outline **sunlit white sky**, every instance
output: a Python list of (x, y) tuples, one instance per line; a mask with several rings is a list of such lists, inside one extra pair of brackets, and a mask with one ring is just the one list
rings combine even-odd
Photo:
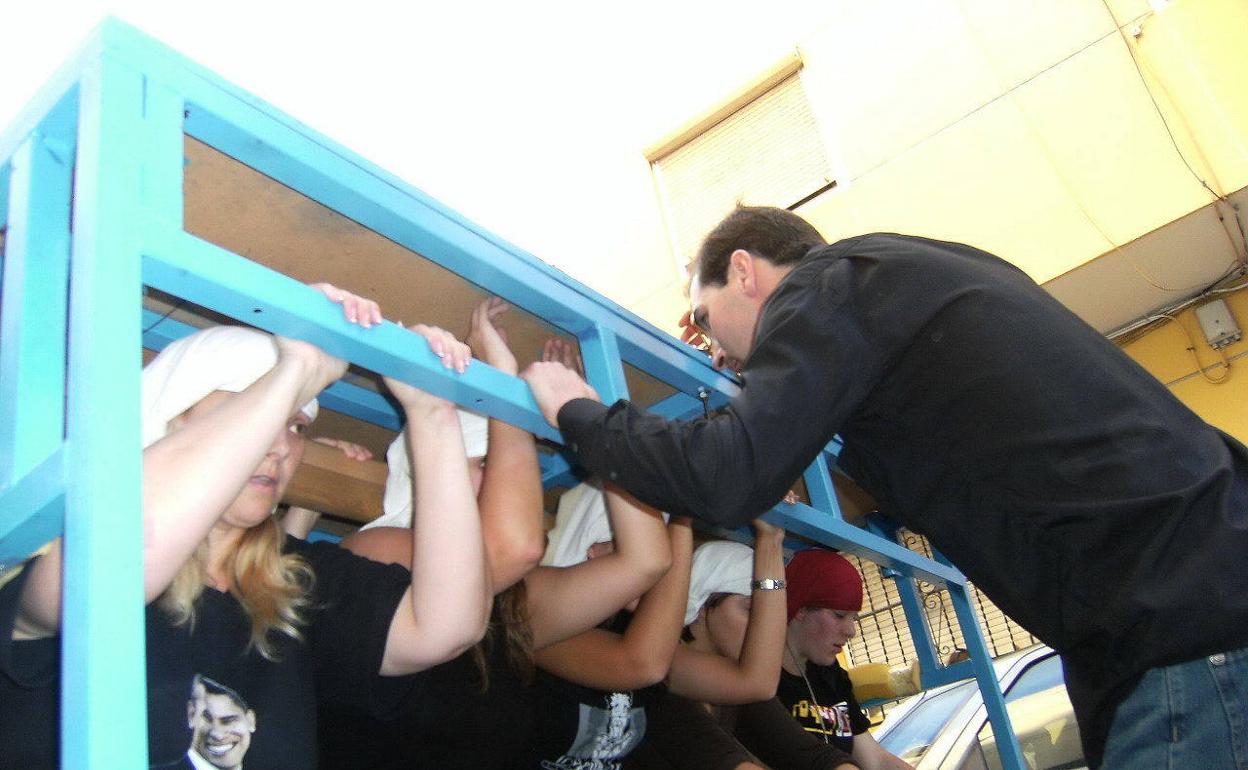
[[(787, 53), (829, 14), (829, 0), (773, 0), (769, 3), (637, 0), (626, 3), (566, 2), (414, 2), (363, 0), (333, 3), (222, 0), (214, 3), (147, 0), (8, 2), (0, 14), (0, 125), (5, 125), (106, 14), (112, 14), (150, 34), (537, 255), (594, 285), (596, 266), (627, 257), (646, 240), (634, 229), (656, 229), (653, 196), (647, 192), (641, 149), (736, 90)], [(628, 303), (626, 292), (607, 292)]]

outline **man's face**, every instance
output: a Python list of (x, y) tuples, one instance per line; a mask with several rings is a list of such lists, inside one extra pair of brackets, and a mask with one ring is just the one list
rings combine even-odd
[(191, 746), (194, 751), (215, 767), (226, 769), (235, 768), (240, 765), (249, 747), (251, 735), (255, 728), (255, 712), (241, 708), (230, 696), (222, 694), (205, 694), (190, 703), (189, 725), (193, 732)]
[(716, 369), (725, 367), (738, 372), (751, 352), (758, 315), (758, 309), (743, 293), (738, 282), (733, 282), (730, 270), (729, 281), (724, 286), (702, 285), (695, 275), (690, 287), (690, 296), (693, 320), (712, 340), (712, 362)]

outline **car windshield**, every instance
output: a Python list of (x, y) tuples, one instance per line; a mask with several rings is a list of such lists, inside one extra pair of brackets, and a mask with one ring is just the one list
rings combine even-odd
[(1064, 685), (1064, 677), (1060, 657), (1054, 654), (1028, 667), (1004, 695), (1007, 703), (1023, 698), (1029, 695), (1055, 687)]
[(880, 741), (881, 745), (890, 752), (913, 764), (922, 757), (952, 713), (962, 705), (976, 690), (977, 684), (975, 680), (968, 680), (924, 700), (904, 715), (901, 722)]
[[(1082, 752), (1078, 729), (1064, 684), (1061, 662), (1058, 656), (1052, 655), (1027, 668), (1005, 695), (1011, 723), (1029, 767), (1039, 770), (1066, 770), (1086, 767)], [(1001, 767), (991, 723), (985, 721), (978, 734), (978, 752), (960, 766), (966, 768)]]

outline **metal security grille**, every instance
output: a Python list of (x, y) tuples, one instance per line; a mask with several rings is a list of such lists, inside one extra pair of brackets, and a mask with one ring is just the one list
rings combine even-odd
[[(852, 640), (847, 651), (851, 665), (867, 663), (906, 664), (915, 659), (915, 648), (894, 580), (881, 575), (877, 564), (848, 556), (862, 574), (864, 582), (864, 603), (859, 618), (859, 635)], [(1041, 641), (1011, 620), (972, 584), (969, 593), (977, 611), (990, 654), (995, 657), (1035, 645)], [(927, 624), (940, 657), (945, 660), (966, 646), (947, 591), (920, 581), (918, 591)], [(931, 558), (932, 552), (926, 538), (903, 529), (898, 532), (899, 541), (909, 549)]]
[(738, 203), (790, 207), (834, 185), (822, 139), (803, 90), (799, 74), (795, 73), (688, 141), (651, 161), (666, 218), (673, 250), (682, 266), (692, 259), (705, 234)]

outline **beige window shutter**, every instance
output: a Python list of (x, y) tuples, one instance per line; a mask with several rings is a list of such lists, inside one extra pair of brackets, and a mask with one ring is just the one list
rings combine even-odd
[(690, 136), (686, 135), (652, 152), (651, 164), (666, 217), (673, 250), (682, 266), (692, 259), (705, 234), (740, 202), (747, 204), (790, 207), (833, 185), (827, 154), (801, 84), (800, 71), (795, 70), (754, 98)]

